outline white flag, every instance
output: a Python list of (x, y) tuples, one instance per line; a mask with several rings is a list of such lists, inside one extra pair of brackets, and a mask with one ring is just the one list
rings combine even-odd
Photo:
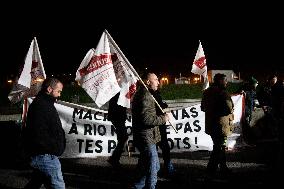
[(13, 88), (8, 96), (9, 100), (13, 103), (17, 103), (18, 102), (23, 98), (35, 96), (39, 91), (42, 83), (46, 76), (41, 58), (39, 49), (36, 38), (35, 37), (32, 41), (25, 59), (25, 61), (23, 69), (19, 78), (14, 85)]
[(117, 45), (113, 39), (107, 31), (105, 31), (108, 37), (110, 43), (110, 47), (116, 78), (118, 82), (121, 89), (117, 104), (127, 108), (130, 108), (131, 99), (133, 95), (136, 91), (136, 84), (138, 79), (137, 75), (139, 75), (137, 73)]
[(136, 90), (136, 86), (137, 76), (136, 78), (132, 71), (133, 69), (132, 67), (122, 52), (116, 44), (108, 32), (105, 30), (103, 33), (96, 50), (90, 50), (85, 57), (77, 71), (75, 80), (80, 82), (81, 85), (95, 102), (99, 107), (100, 107), (107, 102), (120, 91), (120, 95), (118, 100), (118, 104), (124, 107), (130, 108), (130, 101), (131, 97)]
[(103, 33), (97, 46), (96, 50), (90, 49), (81, 63), (77, 71), (75, 80), (79, 82), (81, 86), (94, 101), (99, 107), (100, 107), (110, 100), (113, 96), (119, 92), (120, 90), (114, 71), (108, 39), (105, 33)]
[(209, 84), (207, 72), (207, 68), (205, 55), (200, 41), (199, 42), (199, 46), (193, 63), (191, 72), (195, 74), (202, 75), (204, 79), (204, 83), (203, 90), (209, 87)]

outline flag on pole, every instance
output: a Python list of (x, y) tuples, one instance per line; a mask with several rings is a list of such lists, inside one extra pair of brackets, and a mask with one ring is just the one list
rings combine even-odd
[(129, 108), (131, 95), (135, 89), (134, 84), (136, 81), (134, 75), (128, 66), (128, 64), (125, 60), (124, 56), (113, 40), (107, 32), (108, 31), (104, 31), (97, 46), (95, 50), (93, 49), (89, 50), (89, 51), (81, 63), (77, 71), (75, 80), (79, 82), (81, 86), (95, 102), (100, 108), (103, 105), (119, 92), (121, 93), (118, 102), (118, 104)]
[(42, 83), (46, 76), (39, 50), (38, 44), (36, 38), (34, 38), (31, 43), (28, 52), (26, 56), (24, 65), (23, 69), (19, 78), (15, 83), (11, 91), (8, 96), (9, 100), (13, 103), (17, 103), (18, 102), (24, 98), (35, 96), (39, 91)]
[(107, 34), (109, 41), (111, 51), (113, 60), (113, 62), (116, 78), (118, 82), (121, 89), (117, 104), (130, 109), (130, 105), (133, 94), (136, 92), (136, 85), (139, 76), (128, 60), (115, 42), (108, 32), (105, 30), (104, 32)]
[(202, 47), (200, 40), (199, 42), (199, 46), (193, 63), (191, 72), (195, 74), (202, 75), (204, 79), (204, 81), (203, 90), (204, 90), (209, 87), (209, 83), (208, 79), (207, 70), (206, 60), (203, 48)]
[(118, 53), (113, 46), (111, 44), (113, 63), (114, 69), (116, 78), (118, 83), (120, 87), (120, 94), (118, 99), (117, 104), (127, 108), (130, 108), (130, 105), (133, 94), (136, 92), (136, 85), (137, 79), (127, 65), (127, 64), (123, 59)]

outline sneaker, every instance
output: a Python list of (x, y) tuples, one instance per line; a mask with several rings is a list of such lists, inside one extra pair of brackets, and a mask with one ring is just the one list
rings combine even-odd
[(176, 171), (172, 163), (170, 162), (168, 166), (166, 166), (166, 175), (170, 177), (173, 177), (176, 173)]

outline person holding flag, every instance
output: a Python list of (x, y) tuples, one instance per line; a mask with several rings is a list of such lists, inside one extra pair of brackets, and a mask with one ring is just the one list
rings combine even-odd
[[(138, 128), (137, 132), (138, 138), (146, 134), (145, 138), (141, 142), (137, 141), (141, 155), (141, 159), (145, 164), (147, 166), (141, 169), (143, 175), (139, 188), (145, 184), (143, 179), (147, 177), (149, 181), (146, 185), (154, 187), (157, 181), (157, 175), (158, 167), (154, 168), (159, 162), (156, 148), (156, 144), (159, 140), (159, 133), (158, 126), (164, 124), (169, 121), (169, 117), (166, 113), (157, 117), (155, 103), (159, 106), (159, 105), (148, 89), (157, 90), (159, 83), (157, 76), (153, 73), (149, 74), (145, 80), (147, 82), (147, 86), (144, 83), (118, 46), (107, 31), (105, 29), (96, 48), (89, 50), (79, 67), (76, 73), (76, 78), (75, 80), (79, 82), (81, 86), (93, 100), (100, 107), (107, 102), (118, 93), (120, 93), (117, 104), (127, 108), (130, 108), (131, 99), (133, 99), (132, 106), (135, 100), (131, 97), (138, 92), (136, 92), (136, 85), (138, 78), (141, 83), (140, 92), (136, 98), (136, 104), (132, 109), (136, 114)], [(140, 120), (139, 115), (144, 119)], [(147, 175), (147, 171), (152, 172)], [(174, 126), (173, 128), (177, 132)], [(135, 121), (133, 123), (135, 126)]]
[(125, 124), (127, 117), (127, 108), (117, 104), (120, 94), (121, 93), (117, 93), (114, 97), (111, 98), (109, 102), (108, 113), (108, 120), (112, 122), (113, 126), (115, 127), (115, 131), (117, 136), (117, 145), (108, 161), (114, 168), (120, 168), (121, 166), (120, 162), (120, 158), (123, 152), (124, 147), (128, 139), (127, 129)]
[(121, 167), (119, 161), (125, 145), (128, 139), (127, 129), (125, 125), (126, 117), (126, 112), (130, 107), (132, 97), (136, 90), (136, 83), (139, 76), (123, 53), (107, 31), (105, 30), (102, 35), (96, 49), (91, 49), (86, 55), (77, 71), (75, 80), (79, 81), (82, 87), (96, 103), (100, 107), (104, 104), (109, 101), (108, 118), (111, 121), (115, 128), (118, 142), (116, 147), (108, 161), (113, 167), (117, 168)]
[[(162, 157), (164, 162), (165, 174), (168, 177), (172, 177), (175, 175), (176, 171), (173, 164), (171, 160), (170, 150), (170, 146), (168, 142), (167, 133), (167, 126), (165, 125), (160, 125), (159, 128), (160, 133), (161, 137), (161, 141), (157, 143), (157, 145), (162, 151)], [(159, 89), (155, 91), (151, 90), (150, 91), (153, 96), (159, 104), (162, 109), (166, 109), (168, 106), (168, 104), (164, 101), (163, 100)], [(158, 106), (156, 104), (156, 107), (157, 115), (161, 115), (164, 114)]]
[(144, 82), (148, 88), (146, 88), (142, 85), (138, 87), (138, 89), (134, 95), (132, 103), (132, 112), (133, 120), (132, 124), (133, 130), (133, 139), (135, 147), (137, 147), (140, 153), (138, 164), (139, 176), (138, 180), (134, 184), (134, 188), (139, 189), (145, 188), (149, 188), (154, 189), (156, 185), (157, 181), (157, 174), (160, 168), (160, 165), (156, 145), (161, 139), (159, 128), (160, 125), (164, 125), (166, 128), (165, 124), (169, 119), (169, 115), (167, 114), (158, 115), (155, 100), (152, 95), (150, 91), (158, 91), (159, 82), (156, 74), (152, 73), (145, 74)]
[(200, 41), (199, 42), (199, 46), (193, 63), (191, 72), (198, 75), (203, 76), (204, 80), (203, 90), (207, 89), (209, 86), (209, 84), (207, 72), (207, 68), (205, 55)]

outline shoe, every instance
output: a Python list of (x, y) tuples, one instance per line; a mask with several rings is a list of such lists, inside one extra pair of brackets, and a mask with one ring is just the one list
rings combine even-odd
[(166, 170), (165, 173), (167, 177), (172, 177), (176, 175), (176, 171), (172, 163), (169, 163), (167, 167), (166, 166)]
[(110, 159), (107, 160), (110, 165), (114, 168), (121, 168), (122, 167), (119, 161), (114, 160), (110, 158)]

